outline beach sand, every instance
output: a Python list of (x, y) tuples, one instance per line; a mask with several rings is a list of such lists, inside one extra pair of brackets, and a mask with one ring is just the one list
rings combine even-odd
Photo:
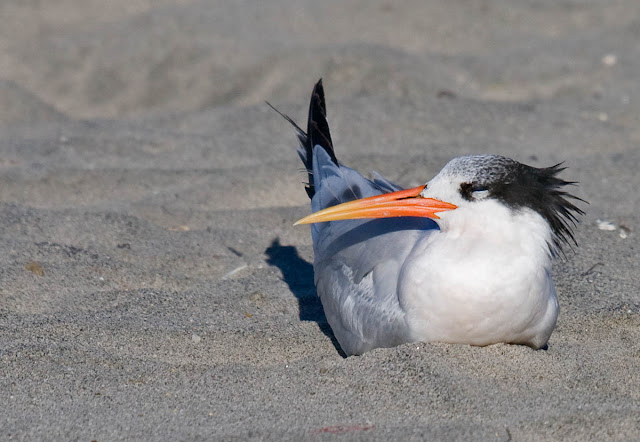
[[(175, 0), (62, 0), (47, 2), (6, 2), (0, 6), (0, 207), (0, 440), (325, 440), (640, 440), (640, 275), (637, 257), (640, 201), (640, 5), (635, 1), (405, 1), (401, 2), (325, 1), (224, 2)], [(344, 359), (336, 346), (313, 284), (313, 254), (308, 227), (291, 226), (309, 211), (293, 129), (264, 103), (265, 99), (304, 125), (311, 87), (323, 76), (337, 158), (366, 174), (372, 169), (407, 187), (424, 183), (455, 155), (497, 153), (539, 167), (565, 162), (564, 178), (581, 182), (574, 192), (589, 203), (575, 234), (578, 244), (555, 262), (554, 277), (562, 311), (547, 351), (503, 344), (486, 347), (415, 343)]]

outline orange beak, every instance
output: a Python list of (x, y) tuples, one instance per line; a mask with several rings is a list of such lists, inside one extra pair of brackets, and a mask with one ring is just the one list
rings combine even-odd
[(439, 219), (436, 213), (457, 209), (455, 205), (445, 202), (419, 196), (426, 186), (418, 187), (352, 201), (334, 206), (314, 213), (298, 221), (294, 225), (341, 220), (356, 219), (365, 219), (399, 217), (424, 217)]

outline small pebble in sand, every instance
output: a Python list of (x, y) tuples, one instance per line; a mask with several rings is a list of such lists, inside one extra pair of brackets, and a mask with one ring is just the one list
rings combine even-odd
[(627, 226), (626, 225), (620, 224), (620, 232), (619, 234), (622, 239), (626, 239), (631, 232), (631, 229)]
[(617, 229), (616, 228), (615, 224), (609, 221), (603, 220), (598, 219), (596, 222), (598, 227), (601, 230), (610, 231), (614, 231)]
[(230, 279), (231, 278), (238, 273), (243, 270), (249, 267), (247, 266), (249, 265), (243, 264), (230, 271), (224, 275), (221, 279), (224, 280)]
[(190, 231), (190, 227), (186, 225), (176, 225), (178, 226), (169, 227), (168, 229), (169, 231), (186, 232)]
[(601, 60), (602, 64), (609, 67), (614, 66), (617, 62), (617, 56), (614, 54), (606, 54)]
[(193, 343), (197, 344), (201, 342), (202, 338), (199, 336), (195, 334), (192, 334), (191, 339)]
[(44, 276), (44, 272), (42, 267), (38, 262), (32, 261), (25, 265), (25, 269), (29, 271), (38, 276)]

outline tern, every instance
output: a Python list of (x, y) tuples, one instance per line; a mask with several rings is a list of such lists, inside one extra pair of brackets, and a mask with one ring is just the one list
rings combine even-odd
[(348, 355), (358, 355), (375, 348), (391, 347), (410, 342), (440, 342), (483, 346), (499, 343), (523, 344), (537, 349), (546, 347), (558, 318), (558, 302), (551, 274), (552, 261), (565, 243), (575, 242), (573, 232), (578, 216), (585, 213), (570, 201), (583, 200), (565, 191), (565, 186), (577, 184), (558, 178), (562, 163), (547, 168), (536, 168), (499, 155), (473, 155), (454, 158), (433, 178), (424, 185), (406, 190), (379, 175), (371, 180), (338, 162), (327, 122), (323, 84), (321, 78), (312, 91), (306, 133), (288, 116), (278, 112), (294, 126), (300, 143), (298, 153), (308, 173), (307, 193), (311, 200), (312, 213), (295, 224), (310, 224), (313, 243), (315, 284), (329, 324), (343, 351)]

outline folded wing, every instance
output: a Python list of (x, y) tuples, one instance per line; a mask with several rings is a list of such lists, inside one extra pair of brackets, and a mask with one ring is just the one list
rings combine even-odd
[[(386, 219), (337, 221), (311, 225), (315, 256), (314, 267), (316, 285), (329, 323), (343, 350), (348, 354), (360, 354), (375, 347), (391, 347), (410, 340), (403, 312), (398, 301), (397, 290), (398, 278), (403, 264), (417, 241), (437, 228), (436, 223), (427, 218), (390, 218)], [(312, 94), (306, 134), (287, 117), (296, 128), (301, 145), (298, 152), (308, 172), (309, 178), (307, 192), (311, 198), (311, 207), (313, 212), (338, 204), (362, 198), (400, 190), (401, 188), (378, 174), (372, 182), (356, 171), (339, 163), (335, 154), (327, 121), (322, 81), (318, 81)]]

